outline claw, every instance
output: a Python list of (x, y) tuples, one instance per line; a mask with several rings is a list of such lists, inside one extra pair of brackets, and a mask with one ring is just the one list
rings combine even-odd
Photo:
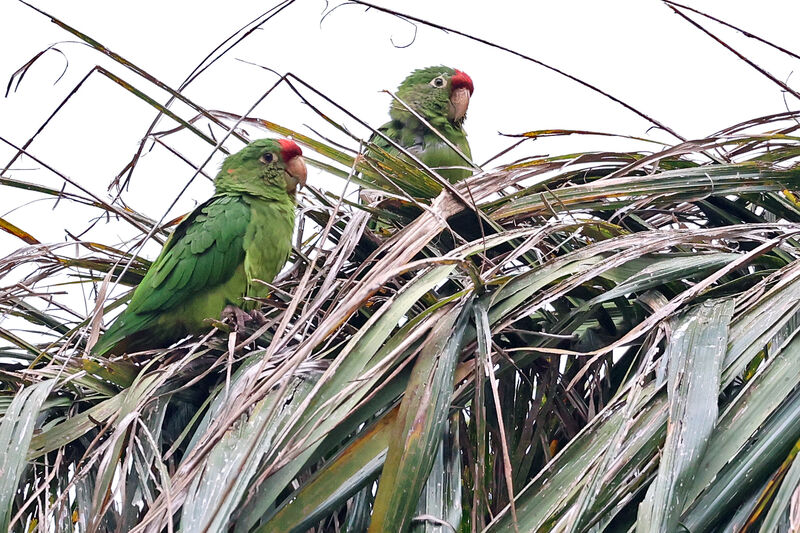
[(246, 323), (251, 320), (251, 316), (236, 305), (228, 305), (222, 310), (221, 316), (223, 320), (229, 320), (235, 324), (235, 328), (237, 331), (244, 330)]
[(267, 323), (267, 319), (265, 315), (258, 309), (253, 309), (249, 314), (249, 320), (253, 321), (257, 326), (262, 326)]

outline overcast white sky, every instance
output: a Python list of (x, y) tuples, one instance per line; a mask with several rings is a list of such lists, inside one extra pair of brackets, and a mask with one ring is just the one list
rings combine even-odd
[[(297, 0), (203, 74), (184, 93), (205, 108), (242, 113), (277, 79), (274, 74), (236, 59), (257, 63), (282, 72), (292, 71), (376, 127), (386, 121), (389, 98), (381, 89), (393, 90), (412, 69), (441, 63), (466, 71), (476, 84), (466, 125), (476, 162), (481, 162), (511, 143), (497, 134), (556, 128), (596, 130), (673, 141), (673, 137), (651, 129), (649, 123), (605, 97), (532, 63), (453, 34), (419, 25), (415, 27), (394, 17), (353, 5), (337, 8), (320, 24), (323, 12), (338, 4), (311, 0)], [(409, 0), (382, 4), (502, 44), (582, 78), (660, 120), (687, 138), (700, 137), (745, 119), (786, 110), (781, 89), (655, 0), (515, 2)], [(35, 5), (89, 35), (175, 88), (221, 40), (270, 7), (271, 2), (233, 1), (224, 2), (140, 1), (134, 2), (31, 0)], [(15, 0), (1, 0), (0, 5), (0, 86), (4, 87), (12, 73), (39, 51), (56, 42), (64, 55), (50, 51), (35, 64), (16, 91), (0, 99), (0, 136), (21, 145), (95, 64), (104, 65), (136, 87), (165, 102), (165, 93), (84, 45), (37, 12)], [(95, 75), (32, 146), (31, 152), (102, 197), (107, 197), (106, 186), (130, 158), (157, 112), (108, 80)], [(800, 54), (800, 3), (790, 0), (759, 2), (685, 0), (690, 4)], [(36, 194), (0, 188), (0, 215), (26, 229), (43, 242), (64, 242), (66, 230), (78, 234), (97, 211), (70, 206), (67, 202), (37, 201)], [(159, 147), (142, 160), (123, 199), (131, 206), (158, 220), (194, 171)], [(721, 25), (694, 17), (782, 80), (800, 88), (800, 62)], [(309, 127), (331, 135), (336, 133), (285, 87), (272, 95), (251, 114), (309, 133)], [(527, 145), (507, 157), (607, 148), (643, 148), (631, 142), (602, 138), (543, 139)], [(8, 176), (56, 187), (63, 185), (57, 177), (24, 158)], [(191, 134), (180, 133), (165, 140), (198, 164), (210, 151)], [(179, 215), (212, 193), (210, 182), (199, 178), (167, 218)], [(121, 240), (133, 236), (118, 222), (110, 227), (99, 226), (86, 238)], [(0, 231), (0, 258), (23, 244), (20, 240)], [(339, 190), (343, 183), (315, 172), (309, 179), (316, 185)], [(14, 155), (10, 147), (0, 144), (0, 168)], [(352, 121), (345, 122), (357, 135), (369, 135)], [(186, 118), (193, 116), (184, 105), (173, 109)], [(217, 157), (206, 171), (213, 176), (220, 161)], [(327, 105), (323, 110), (338, 119), (342, 116)], [(788, 107), (796, 110), (798, 102), (788, 96)], [(54, 86), (67, 62), (70, 67)], [(251, 130), (253, 138), (267, 135)]]

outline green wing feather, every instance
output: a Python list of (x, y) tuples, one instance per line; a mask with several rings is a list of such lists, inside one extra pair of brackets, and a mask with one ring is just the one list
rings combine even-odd
[[(467, 168), (447, 168), (451, 167), (467, 167), (468, 163), (451, 148), (435, 133), (414, 119), (412, 124), (405, 124), (397, 120), (393, 120), (380, 127), (379, 131), (418, 158), (426, 165), (435, 170), (443, 177), (453, 183), (466, 178), (472, 175), (472, 171)], [(443, 121), (433, 121), (432, 125), (449, 141), (458, 148), (466, 156), (471, 159), (471, 151), (466, 135), (463, 131), (452, 126), (445, 118)], [(375, 146), (395, 156), (401, 156), (400, 152), (396, 149), (384, 138), (375, 133), (370, 140)], [(373, 157), (380, 157), (377, 150), (372, 150), (369, 154)]]
[[(106, 353), (124, 341), (126, 348), (151, 346), (178, 339), (202, 325), (202, 319), (208, 317), (209, 305), (203, 305), (203, 299), (216, 288), (222, 287), (233, 278), (242, 265), (245, 257), (244, 240), (250, 219), (250, 209), (240, 196), (214, 196), (193, 211), (185, 220), (180, 223), (135, 291), (127, 308), (117, 319), (94, 347), (93, 352), (99, 355)], [(220, 296), (229, 299), (235, 299), (235, 294)], [(211, 316), (219, 316), (220, 308)]]

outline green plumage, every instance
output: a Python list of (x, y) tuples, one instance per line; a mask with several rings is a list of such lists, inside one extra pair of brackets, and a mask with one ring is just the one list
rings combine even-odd
[[(459, 72), (446, 66), (435, 66), (414, 71), (403, 81), (396, 92), (396, 96), (422, 117), (442, 135), (460, 150), (466, 157), (471, 159), (471, 152), (463, 126), (465, 115), (452, 117), (451, 97), (453, 88), (453, 77)], [(450, 181), (455, 182), (470, 176), (473, 172), (468, 168), (447, 168), (451, 167), (471, 167), (470, 163), (463, 158), (400, 103), (393, 101), (390, 111), (391, 121), (378, 128), (381, 132), (421, 160), (426, 165), (438, 171), (440, 175)], [(400, 153), (384, 139), (376, 135), (371, 139), (377, 146), (393, 155)], [(437, 78), (443, 81), (442, 86), (437, 86)]]
[(129, 352), (166, 346), (189, 334), (208, 330), (207, 318), (217, 319), (227, 304), (252, 309), (252, 302), (244, 301), (243, 296), (255, 297), (267, 295), (267, 288), (256, 280), (271, 282), (287, 260), (291, 250), (295, 205), (294, 192), (297, 180), (287, 172), (282, 156), (282, 145), (270, 138), (252, 142), (241, 151), (227, 158), (215, 181), (216, 193), (186, 217), (177, 227), (135, 291), (126, 309), (111, 325), (91, 351), (96, 354)]

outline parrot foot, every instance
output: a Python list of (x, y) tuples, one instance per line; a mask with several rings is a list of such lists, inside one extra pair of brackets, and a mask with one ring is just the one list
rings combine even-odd
[(227, 305), (223, 310), (221, 314), (223, 320), (234, 324), (237, 331), (244, 330), (246, 323), (252, 319), (251, 315), (234, 305)]
[(259, 309), (255, 309), (250, 312), (248, 316), (249, 320), (253, 321), (256, 325), (260, 327), (267, 323), (267, 319), (265, 315)]

